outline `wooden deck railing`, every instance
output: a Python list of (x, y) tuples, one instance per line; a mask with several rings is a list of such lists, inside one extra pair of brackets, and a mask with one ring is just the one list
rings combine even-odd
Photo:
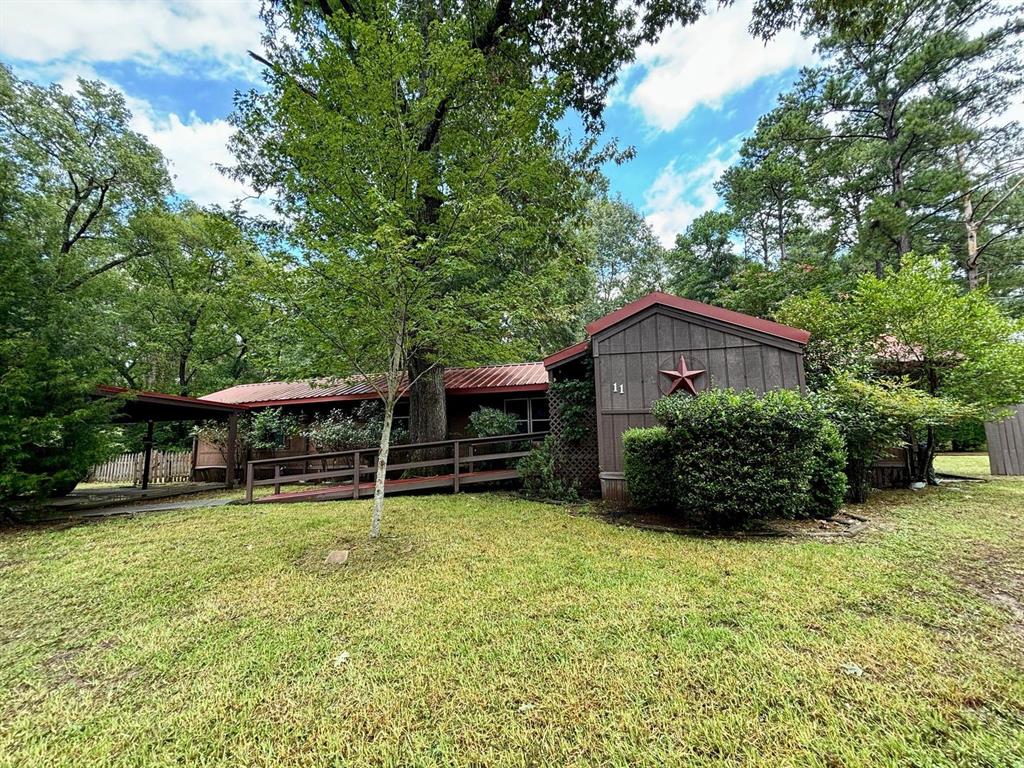
[[(519, 476), (514, 464), (510, 468), (509, 463), (529, 454), (535, 445), (546, 436), (546, 431), (481, 438), (470, 438), (390, 446), (387, 473), (401, 474), (404, 490), (415, 490), (421, 487), (450, 487), (457, 493), (463, 483), (513, 479)], [(327, 480), (350, 480), (352, 498), (359, 498), (361, 486), (376, 479), (376, 460), (380, 449), (367, 448), (351, 450), (255, 460), (247, 462), (245, 501), (251, 504), (255, 487), (273, 485), (275, 495), (280, 493), (282, 484), (301, 483), (321, 483)], [(417, 485), (415, 470), (434, 469), (434, 474), (422, 476), (422, 482)], [(409, 454), (424, 454), (433, 457), (417, 460)], [(491, 446), (492, 453), (479, 453), (481, 446)], [(493, 468), (494, 463), (502, 465), (499, 469)], [(447, 467), (449, 472), (436, 472)], [(261, 478), (256, 474), (270, 474)]]

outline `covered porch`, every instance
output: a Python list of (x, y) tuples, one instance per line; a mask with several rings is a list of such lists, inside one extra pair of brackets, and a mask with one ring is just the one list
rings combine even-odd
[[(97, 396), (120, 400), (112, 420), (119, 424), (146, 424), (146, 431), (143, 441), (143, 465), (139, 484), (130, 488), (119, 489), (125, 492), (140, 491), (152, 498), (154, 494), (150, 487), (153, 465), (154, 427), (157, 422), (190, 422), (215, 421), (227, 423), (227, 438), (224, 451), (225, 467), (223, 488), (234, 489), (237, 478), (231, 468), (237, 466), (238, 439), (237, 435), (238, 417), (248, 409), (245, 405), (210, 401), (201, 399), (147, 391), (133, 391), (120, 387), (102, 386), (97, 389)], [(215, 483), (194, 483), (191, 476), (188, 483), (174, 484), (184, 493), (191, 486), (200, 486), (201, 491), (220, 485)], [(157, 497), (174, 494), (167, 493), (174, 488), (169, 484), (161, 487)], [(193, 453), (192, 475), (195, 469), (195, 453)], [(130, 500), (134, 494), (125, 493)]]

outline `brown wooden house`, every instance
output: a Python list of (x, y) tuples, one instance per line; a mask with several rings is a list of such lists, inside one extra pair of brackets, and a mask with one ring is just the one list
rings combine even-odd
[[(547, 432), (550, 426), (547, 402), (548, 375), (542, 362), (524, 363), (449, 369), (445, 371), (446, 399), (449, 437), (466, 437), (470, 414), (482, 407), (496, 408), (516, 416), (518, 432)], [(298, 417), (301, 422), (334, 409), (353, 409), (361, 403), (377, 398), (376, 390), (360, 377), (286, 382), (269, 382), (237, 385), (205, 396), (201, 400), (244, 407), (250, 411), (268, 408), (279, 408)], [(201, 476), (223, 476), (225, 464), (221, 448), (199, 440), (194, 448), (196, 472)], [(280, 447), (272, 452), (277, 457), (299, 456), (316, 452), (317, 448), (301, 435), (282, 435)], [(403, 397), (396, 406), (395, 425), (400, 428), (409, 422), (409, 398)], [(261, 459), (271, 455), (271, 451), (259, 451), (248, 458)]]
[[(596, 471), (604, 498), (625, 499), (622, 435), (628, 428), (654, 425), (650, 409), (656, 399), (677, 392), (697, 393), (710, 388), (750, 389), (760, 394), (775, 389), (805, 390), (803, 351), (810, 334), (805, 331), (755, 317), (663, 293), (653, 293), (587, 325), (587, 340), (551, 355), (543, 362), (553, 380), (592, 375), (596, 394), (594, 413), (595, 446), (581, 448), (583, 452), (596, 453)], [(557, 427), (559, 404), (553, 397), (551, 406)], [(572, 457), (564, 457), (565, 464), (580, 463)]]
[[(663, 293), (653, 293), (587, 325), (587, 339), (538, 362), (446, 370), (445, 377), (450, 437), (464, 437), (470, 413), (483, 406), (494, 407), (516, 415), (520, 432), (562, 432), (567, 428), (554, 395), (549, 404), (549, 381), (592, 377), (596, 397), (587, 415), (590, 438), (576, 441), (558, 456), (559, 471), (576, 481), (584, 490), (600, 490), (605, 497), (625, 498), (621, 434), (630, 427), (652, 425), (650, 407), (656, 399), (676, 391), (695, 393), (713, 387), (748, 389), (761, 393), (780, 387), (804, 391), (803, 348), (810, 334), (799, 329)], [(279, 382), (240, 385), (208, 395), (202, 399), (252, 409), (280, 407), (306, 418), (330, 408), (349, 407), (376, 396), (366, 382), (354, 378), (329, 381)], [(212, 445), (197, 445), (196, 468), (224, 468), (219, 450)], [(310, 454), (316, 448), (299, 436), (285, 436), (277, 456)], [(408, 400), (403, 399), (396, 412), (399, 423), (408, 418)]]

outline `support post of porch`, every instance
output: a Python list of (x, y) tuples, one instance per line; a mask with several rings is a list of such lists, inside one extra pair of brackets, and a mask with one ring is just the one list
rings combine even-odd
[(228, 423), (226, 452), (225, 488), (229, 489), (233, 489), (235, 485), (235, 474), (237, 443), (237, 414), (233, 413), (228, 417)]
[(149, 484), (151, 469), (154, 428), (154, 420), (148, 420), (146, 434), (143, 442), (144, 450), (143, 469), (141, 481), (141, 489), (146, 490)]

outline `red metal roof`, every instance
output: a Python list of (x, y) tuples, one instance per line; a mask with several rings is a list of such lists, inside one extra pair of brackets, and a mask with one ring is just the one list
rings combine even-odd
[(245, 410), (245, 406), (229, 401), (211, 401), (201, 398), (196, 398), (165, 393), (129, 389), (124, 387), (109, 385), (101, 385), (96, 388), (97, 395), (110, 396), (128, 395), (129, 399), (137, 402), (170, 405), (177, 405), (207, 409), (234, 411), (240, 411)]
[[(341, 378), (304, 380), (292, 382), (272, 382), (237, 385), (205, 396), (201, 399), (215, 402), (266, 406), (271, 405), (291, 405), (327, 401), (341, 401), (369, 399), (378, 396), (373, 386), (362, 377), (353, 376)], [(540, 392), (548, 390), (548, 374), (542, 362), (485, 366), (473, 368), (450, 368), (445, 371), (445, 389), (451, 395), (499, 394), (521, 392)]]
[(807, 331), (749, 315), (661, 292), (653, 292), (609, 314), (590, 323), (586, 327), (587, 335), (592, 336), (652, 306), (662, 305), (701, 316), (715, 319), (725, 323), (771, 335), (801, 344), (806, 344), (811, 335)]
[(543, 364), (546, 368), (550, 368), (578, 357), (582, 355), (588, 351), (590, 344), (589, 340), (584, 340), (554, 353), (543, 359)]

